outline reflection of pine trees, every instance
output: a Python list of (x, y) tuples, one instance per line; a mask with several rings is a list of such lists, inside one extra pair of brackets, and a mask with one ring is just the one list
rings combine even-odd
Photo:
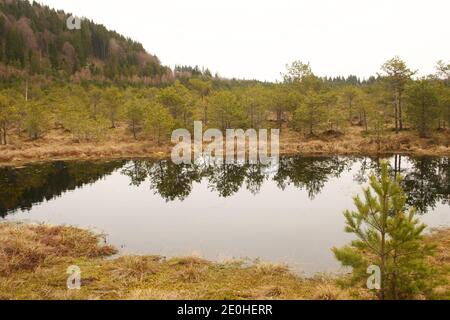
[(296, 157), (292, 158), (281, 158), (279, 171), (274, 178), (280, 188), (284, 190), (284, 189), (291, 184), (298, 188), (307, 190), (310, 198), (313, 199), (321, 191), (325, 184), (330, 178), (337, 177), (345, 170), (349, 170), (354, 161), (350, 158), (328, 157)]
[(438, 202), (450, 204), (449, 200), (450, 188), (450, 172), (449, 159), (439, 158), (425, 158), (411, 159), (413, 166), (404, 173), (404, 180), (402, 184), (408, 196), (407, 202), (410, 206), (414, 206), (420, 213), (425, 213), (431, 209), (434, 209)]
[[(171, 201), (177, 199), (183, 200), (191, 193), (193, 181), (199, 182), (202, 178), (207, 179), (209, 189), (215, 191), (222, 197), (228, 197), (238, 192), (245, 183), (247, 190), (254, 194), (258, 193), (263, 183), (270, 177), (263, 171), (269, 167), (267, 165), (247, 164), (226, 164), (202, 167), (202, 166), (175, 165), (170, 162), (149, 163), (145, 161), (136, 161), (127, 165), (122, 172), (131, 178), (131, 184), (140, 185), (146, 178), (150, 178), (151, 187), (166, 200)], [(305, 158), (300, 157), (296, 158), (282, 158), (279, 171), (274, 178), (280, 188), (284, 189), (287, 185), (292, 184), (299, 188), (304, 188), (308, 191), (311, 198), (320, 192), (326, 182), (332, 177), (338, 177), (344, 170), (349, 168), (353, 161), (347, 158)]]
[(156, 162), (148, 160), (139, 160), (135, 161), (132, 161), (125, 165), (121, 173), (131, 178), (130, 184), (138, 186), (149, 179), (150, 188), (155, 191), (155, 194), (159, 194), (163, 198), (168, 201), (173, 201), (177, 199), (183, 200), (192, 192), (193, 182), (199, 182), (201, 178), (201, 173), (198, 166), (192, 165), (178, 165), (166, 160)]
[(243, 166), (231, 164), (226, 164), (216, 167), (210, 167), (207, 171), (208, 185), (210, 189), (218, 192), (220, 196), (224, 197), (228, 197), (238, 192), (244, 182), (247, 170), (246, 169), (247, 166)]
[(104, 177), (123, 165), (123, 161), (119, 161), (103, 163), (81, 162), (63, 162), (59, 161), (50, 163), (30, 165), (22, 168), (0, 168), (0, 216), (6, 216), (11, 210), (22, 209), (28, 210), (35, 204), (39, 203), (45, 200), (49, 200), (60, 195), (67, 190), (73, 190), (86, 184), (90, 184)]
[(122, 173), (130, 178), (130, 185), (137, 186), (141, 185), (148, 177), (148, 172), (151, 167), (152, 163), (148, 161), (140, 160), (135, 160), (137, 161), (132, 161), (126, 165), (122, 168)]
[(264, 181), (268, 179), (268, 175), (263, 172), (264, 166), (259, 165), (255, 164), (249, 164), (246, 173), (246, 188), (253, 194), (258, 194)]
[[(222, 197), (228, 197), (238, 192), (244, 185), (252, 194), (257, 194), (264, 182), (270, 178), (282, 189), (290, 185), (307, 191), (310, 198), (314, 198), (331, 178), (338, 177), (356, 162), (361, 166), (353, 179), (360, 184), (366, 182), (365, 178), (369, 172), (379, 170), (379, 158), (304, 157), (285, 157), (280, 160), (279, 170), (273, 177), (264, 171), (269, 167), (255, 164), (227, 164), (211, 166), (193, 165), (176, 165), (167, 160), (161, 161), (139, 160), (126, 162), (118, 161), (105, 163), (81, 162), (57, 162), (32, 165), (21, 168), (0, 168), (0, 216), (4, 216), (15, 209), (30, 209), (34, 204), (57, 197), (67, 190), (71, 190), (96, 181), (109, 174), (122, 166), (122, 173), (130, 178), (130, 184), (137, 186), (149, 182), (150, 189), (167, 201), (182, 200), (186, 199), (192, 191), (194, 182), (199, 182), (204, 178), (208, 183), (208, 188)], [(450, 169), (449, 158), (405, 158), (392, 158), (391, 175), (400, 174), (404, 177), (402, 185), (407, 196), (408, 205), (416, 207), (418, 211), (424, 213), (435, 207), (437, 203), (450, 204)]]
[[(441, 158), (427, 157), (411, 158), (398, 155), (392, 157), (391, 166), (391, 174), (394, 176), (399, 174), (403, 177), (402, 186), (407, 196), (407, 204), (416, 208), (421, 213), (425, 213), (435, 208), (437, 203), (450, 204), (450, 169), (449, 158)], [(366, 182), (365, 176), (371, 171), (379, 172), (379, 158), (362, 158), (360, 169), (354, 179), (360, 183)]]
[[(158, 162), (135, 161), (128, 164), (122, 172), (129, 176), (132, 184), (139, 185), (149, 177), (151, 189), (168, 201), (172, 201), (176, 199), (183, 200), (192, 192), (193, 182), (198, 182), (202, 179), (207, 179), (209, 189), (218, 193), (222, 197), (228, 197), (238, 192), (245, 183), (247, 189), (254, 194), (258, 193), (262, 185), (270, 176), (264, 172), (264, 166), (244, 164), (225, 164), (206, 167), (185, 165), (175, 165), (169, 161)], [(284, 189), (290, 185), (307, 191), (311, 199), (321, 192), (326, 183), (332, 178), (338, 177), (356, 162), (360, 164), (359, 170), (355, 175), (354, 180), (361, 184), (366, 182), (366, 177), (370, 171), (379, 172), (379, 159), (366, 157), (362, 158), (318, 157), (285, 157), (280, 160), (279, 170), (273, 178), (279, 188)], [(402, 185), (408, 196), (407, 203), (424, 213), (436, 206), (436, 202), (449, 203), (450, 188), (449, 183), (449, 158), (408, 158), (400, 156), (392, 157), (391, 173), (395, 176), (400, 173), (404, 178)]]
[(201, 173), (198, 171), (196, 166), (186, 165), (175, 165), (173, 162), (165, 160), (165, 161), (156, 162), (150, 168), (149, 166), (148, 174), (150, 181), (150, 187), (162, 197), (168, 201), (172, 201), (178, 198), (178, 199), (183, 200), (188, 197), (192, 190), (193, 182), (199, 182), (201, 178)]
[(208, 180), (208, 185), (211, 190), (218, 192), (219, 196), (224, 197), (228, 197), (238, 192), (244, 183), (245, 183), (247, 189), (253, 194), (257, 194), (259, 191), (264, 181), (268, 179), (268, 174), (266, 174), (262, 171), (269, 166), (268, 165), (254, 164), (225, 164), (218, 166), (211, 166), (206, 169), (204, 175)]
[(150, 188), (167, 201), (184, 200), (191, 193), (194, 182), (199, 182), (204, 178), (208, 180), (208, 187), (223, 197), (228, 197), (239, 191), (245, 181), (248, 190), (255, 194), (259, 191), (262, 184), (267, 177), (262, 171), (265, 166), (244, 164), (246, 165), (228, 164), (210, 166), (192, 165), (176, 165), (169, 161), (154, 162), (146, 160), (131, 161), (123, 168), (122, 173), (130, 177), (132, 185), (138, 186), (148, 179), (150, 184)]

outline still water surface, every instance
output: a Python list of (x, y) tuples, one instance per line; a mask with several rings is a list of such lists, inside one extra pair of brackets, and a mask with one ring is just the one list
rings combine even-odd
[[(229, 165), (212, 168), (197, 166), (175, 165), (168, 161), (143, 160), (102, 162), (57, 162), (38, 164), (17, 168), (0, 168), (0, 216), (7, 221), (22, 220), (89, 227), (107, 233), (107, 241), (120, 248), (122, 253), (153, 254), (175, 256), (196, 254), (212, 260), (224, 260), (234, 258), (245, 258), (287, 263), (296, 271), (308, 274), (339, 271), (339, 266), (331, 254), (330, 248), (346, 244), (352, 237), (344, 232), (343, 210), (353, 208), (352, 196), (358, 194), (367, 183), (365, 179), (368, 173), (378, 169), (379, 158), (315, 157), (288, 157), (282, 159), (279, 170), (275, 173), (260, 165)], [(408, 196), (408, 204), (417, 208), (421, 213), (423, 221), (432, 227), (450, 226), (450, 169), (449, 158), (413, 158), (394, 156), (390, 159), (393, 174), (404, 175), (403, 186)]]

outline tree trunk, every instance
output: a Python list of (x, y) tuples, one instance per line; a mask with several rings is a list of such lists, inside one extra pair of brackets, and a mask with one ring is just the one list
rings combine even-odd
[(25, 102), (29, 101), (28, 100), (28, 78), (26, 81), (25, 96)]
[(137, 140), (136, 129), (135, 121), (132, 121), (132, 128), (134, 139)]
[(7, 129), (6, 124), (3, 123), (0, 129), (0, 144), (8, 145), (7, 144)]
[(385, 300), (385, 283), (384, 279), (385, 273), (385, 234), (383, 230), (381, 240), (381, 263), (380, 270), (381, 274), (380, 293), (380, 298), (381, 300)]
[(98, 104), (94, 103), (93, 108), (93, 114), (92, 116), (94, 120), (97, 120), (97, 105)]
[(396, 92), (395, 103), (395, 111), (394, 109), (395, 113), (395, 132), (398, 133), (399, 131), (399, 123), (398, 119), (399, 121), (398, 114), (398, 95)]
[(394, 269), (393, 271), (391, 285), (391, 291), (392, 299), (394, 300), (398, 300), (397, 285), (397, 276), (396, 271), (398, 267), (397, 266), (397, 255), (395, 254), (393, 258)]
[(399, 120), (399, 129), (400, 131), (403, 130), (403, 126), (402, 111), (402, 96), (401, 92), (399, 92), (398, 97), (398, 104)]
[(422, 99), (421, 117), (420, 126), (420, 137), (425, 138), (426, 136), (426, 131), (425, 114), (425, 102), (423, 97)]
[(204, 104), (204, 123), (206, 126), (208, 122), (208, 118), (207, 113), (208, 108), (207, 104)]
[(368, 133), (368, 127), (367, 118), (367, 114), (365, 110), (363, 112), (363, 120), (366, 133), (367, 131)]
[(349, 99), (349, 120), (351, 126), (353, 124), (352, 117), (352, 99)]
[(279, 129), (281, 129), (282, 125), (282, 112), (281, 110), (277, 110), (277, 124)]

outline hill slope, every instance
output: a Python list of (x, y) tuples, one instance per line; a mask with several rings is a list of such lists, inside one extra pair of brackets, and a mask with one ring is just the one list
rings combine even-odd
[(71, 15), (64, 12), (51, 9), (35, 2), (31, 3), (25, 0), (0, 0), (0, 63), (2, 67), (0, 71), (0, 77), (7, 78), (13, 75), (28, 73), (50, 76), (61, 76), (85, 79), (108, 80), (125, 80), (135, 82), (143, 82), (158, 83), (172, 79), (172, 72), (168, 67), (162, 66), (158, 58), (146, 52), (142, 45), (113, 31), (107, 30), (104, 26), (85, 19), (81, 23), (81, 29), (69, 30), (66, 21)]

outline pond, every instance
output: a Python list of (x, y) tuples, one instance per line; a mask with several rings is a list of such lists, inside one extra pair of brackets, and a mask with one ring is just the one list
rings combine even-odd
[[(341, 270), (330, 250), (334, 246), (341, 246), (351, 240), (351, 235), (344, 233), (343, 210), (353, 208), (352, 196), (361, 193), (361, 188), (367, 185), (367, 174), (378, 170), (380, 159), (365, 157), (285, 157), (280, 160), (279, 170), (274, 172), (261, 165), (226, 165), (215, 167), (192, 165), (176, 165), (166, 160), (119, 160), (107, 162), (61, 161), (29, 165), (17, 168), (9, 167), (0, 168), (0, 216), (6, 221), (28, 221), (89, 227), (107, 234), (107, 241), (120, 249), (121, 253), (156, 254), (167, 256), (199, 255), (208, 259), (220, 261), (235, 258), (260, 259), (264, 261), (286, 263), (295, 271), (310, 275), (317, 272), (335, 272)], [(431, 227), (450, 226), (450, 167), (449, 158), (391, 156), (392, 175), (401, 174), (404, 178), (402, 184), (408, 196), (408, 205), (416, 207), (421, 214), (421, 219)]]

